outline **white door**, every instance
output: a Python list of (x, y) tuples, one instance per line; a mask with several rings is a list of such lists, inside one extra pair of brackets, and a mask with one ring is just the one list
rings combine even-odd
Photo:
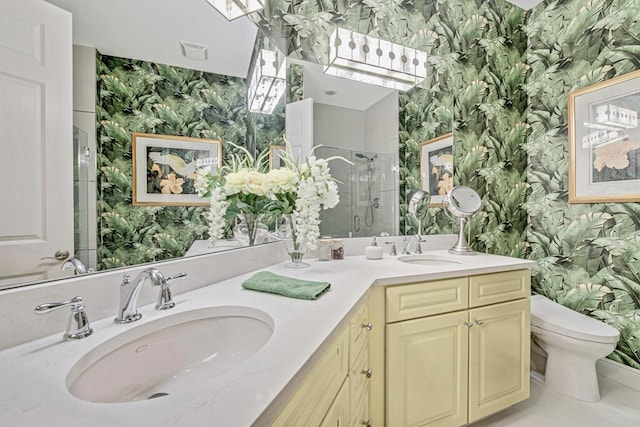
[(45, 279), (61, 275), (61, 261), (40, 261), (44, 257), (52, 257), (57, 250), (64, 249), (73, 255), (72, 95), (72, 29), (71, 14), (42, 0), (3, 0), (0, 4), (0, 234), (0, 288), (3, 284)]
[(313, 145), (313, 98), (307, 98), (300, 101), (290, 103), (286, 105), (286, 118), (285, 122), (286, 132), (286, 138), (291, 145), (293, 150), (294, 157), (299, 156), (301, 160), (306, 159), (310, 152)]

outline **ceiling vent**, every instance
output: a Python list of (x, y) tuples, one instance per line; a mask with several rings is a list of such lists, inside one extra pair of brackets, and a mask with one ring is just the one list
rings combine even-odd
[(182, 52), (184, 56), (190, 59), (194, 60), (198, 60), (202, 61), (207, 60), (208, 56), (208, 50), (207, 46), (191, 42), (181, 41), (180, 43), (182, 48)]

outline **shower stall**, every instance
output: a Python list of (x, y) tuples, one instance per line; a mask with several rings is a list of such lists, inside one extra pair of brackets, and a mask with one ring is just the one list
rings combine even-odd
[(398, 171), (396, 155), (364, 151), (358, 151), (341, 148), (322, 146), (316, 149), (315, 153), (318, 158), (328, 158), (334, 156), (340, 156), (351, 161), (353, 165), (337, 160), (331, 161), (329, 165), (332, 175), (338, 182), (340, 202), (335, 208), (328, 210), (322, 210), (320, 216), (321, 220), (320, 231), (322, 236), (345, 237), (359, 237), (379, 235), (384, 231), (394, 236), (398, 234), (399, 222), (398, 218), (399, 198)]

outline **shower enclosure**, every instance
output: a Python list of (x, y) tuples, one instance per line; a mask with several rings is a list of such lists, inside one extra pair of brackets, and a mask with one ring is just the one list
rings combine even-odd
[(351, 150), (340, 148), (321, 146), (316, 149), (315, 153), (318, 158), (328, 158), (334, 156), (340, 156), (351, 161), (353, 165), (337, 160), (330, 162), (331, 174), (338, 182), (340, 202), (335, 208), (321, 211), (321, 219), (320, 230), (322, 236), (345, 237), (359, 237), (379, 235), (383, 232), (387, 232), (392, 235), (397, 235), (399, 226), (398, 213), (399, 202), (398, 171), (396, 157), (391, 154)]

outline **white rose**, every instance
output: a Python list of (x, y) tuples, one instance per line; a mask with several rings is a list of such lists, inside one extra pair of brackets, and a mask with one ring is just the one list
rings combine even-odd
[(245, 176), (245, 188), (246, 192), (253, 194), (260, 195), (266, 194), (264, 186), (265, 174), (261, 173), (257, 171), (249, 171)]
[(239, 172), (235, 172), (227, 174), (225, 180), (225, 190), (227, 194), (235, 194), (243, 190), (245, 181), (243, 170)]
[(290, 169), (284, 168), (271, 170), (267, 175), (265, 180), (268, 187), (274, 192), (285, 191), (289, 191), (293, 190), (294, 186), (294, 175)]

